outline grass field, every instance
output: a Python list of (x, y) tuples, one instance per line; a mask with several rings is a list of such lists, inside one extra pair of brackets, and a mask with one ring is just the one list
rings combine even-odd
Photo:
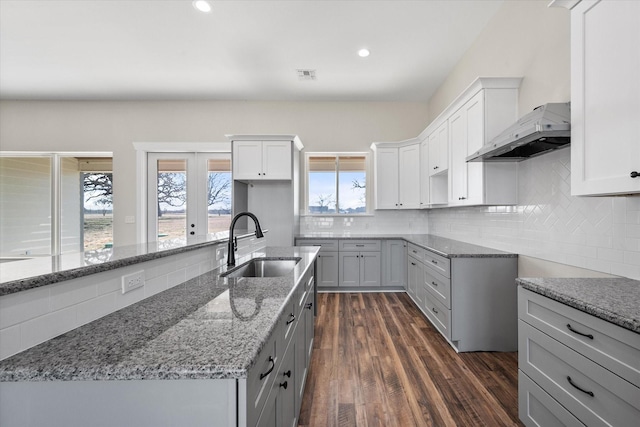
[[(113, 219), (111, 214), (104, 215), (98, 214), (86, 214), (84, 218), (84, 250), (86, 251), (104, 248), (106, 244), (113, 242)], [(186, 234), (186, 214), (164, 214), (159, 220), (158, 228), (160, 237), (159, 240), (163, 240), (177, 238), (184, 238)], [(208, 220), (208, 232), (213, 232), (223, 230), (228, 230), (231, 220), (231, 215), (222, 215), (210, 214)]]

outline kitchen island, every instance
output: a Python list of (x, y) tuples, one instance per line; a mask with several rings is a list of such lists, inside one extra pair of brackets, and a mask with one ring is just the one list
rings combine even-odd
[[(268, 248), (237, 259), (239, 265), (255, 257), (300, 259), (293, 270), (283, 277), (261, 278), (226, 278), (219, 276), (226, 268), (217, 268), (25, 351), (0, 362), (0, 424), (4, 426), (31, 425), (63, 426), (84, 425), (134, 425), (138, 426), (201, 425), (257, 425), (264, 406), (265, 418), (295, 416), (300, 402), (291, 393), (292, 407), (287, 409), (288, 398), (278, 396), (281, 390), (301, 395), (313, 340), (314, 270), (317, 248)], [(285, 382), (279, 382), (286, 373), (292, 387), (276, 387)]]

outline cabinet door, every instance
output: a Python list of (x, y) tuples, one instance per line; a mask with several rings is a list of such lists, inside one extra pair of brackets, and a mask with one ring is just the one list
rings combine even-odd
[(262, 143), (259, 141), (233, 141), (233, 179), (238, 180), (256, 180), (262, 178)]
[(388, 286), (397, 286), (406, 287), (406, 269), (407, 265), (406, 260), (406, 255), (407, 255), (405, 242), (401, 240), (386, 240), (384, 243), (383, 261), (384, 269), (384, 281), (383, 285)]
[(398, 172), (398, 148), (378, 148), (375, 154), (376, 162), (375, 169), (376, 203), (376, 209), (395, 209), (399, 207), (398, 194), (399, 177)]
[(380, 252), (362, 252), (359, 254), (360, 266), (360, 286), (380, 286), (381, 282), (381, 256)]
[(326, 287), (333, 287), (338, 286), (338, 268), (339, 264), (338, 257), (338, 252), (320, 252), (317, 258), (317, 285), (319, 288)]
[(415, 144), (399, 148), (399, 182), (398, 186), (399, 200), (399, 207), (403, 209), (415, 209), (420, 208), (420, 144)]
[(467, 150), (467, 137), (466, 110), (462, 106), (449, 120), (450, 125), (449, 130), (450, 134), (449, 185), (449, 204), (454, 205), (459, 205), (463, 204), (467, 197), (467, 165), (465, 161)]
[(571, 10), (571, 97), (572, 101), (571, 136), (571, 191), (573, 195), (596, 195), (636, 193), (640, 192), (640, 176), (632, 179), (631, 172), (640, 172), (640, 81), (638, 74), (640, 67), (640, 1), (591, 1), (584, 0)]
[(409, 256), (408, 259), (408, 270), (407, 285), (408, 293), (415, 301), (416, 297), (416, 294), (418, 283), (421, 278), (419, 274), (419, 262), (413, 258)]
[(475, 162), (467, 163), (465, 158), (479, 150), (485, 144), (485, 122), (484, 99), (484, 91), (481, 91), (468, 102), (464, 106), (466, 118), (466, 150), (462, 160), (466, 169), (466, 182), (467, 190), (466, 199), (462, 201), (465, 204), (482, 204), (484, 201), (484, 164)]
[(262, 175), (263, 179), (280, 180), (290, 180), (292, 172), (292, 146), (290, 141), (264, 141), (262, 148)]
[(421, 142), (420, 147), (420, 208), (427, 208), (429, 204), (429, 178), (430, 174), (429, 167), (429, 140), (428, 138)]
[(287, 427), (295, 427), (297, 424), (296, 410), (295, 381), (295, 341), (292, 341), (287, 350), (273, 387), (279, 391), (276, 400), (278, 426)]
[(429, 140), (429, 170), (430, 176), (444, 172), (448, 169), (448, 121), (446, 121), (437, 128), (435, 132), (430, 135)]
[(339, 252), (339, 286), (360, 286), (360, 252)]

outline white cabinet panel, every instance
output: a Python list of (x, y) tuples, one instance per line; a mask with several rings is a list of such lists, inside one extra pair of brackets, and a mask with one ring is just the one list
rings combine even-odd
[(234, 180), (290, 180), (292, 176), (292, 145), (291, 141), (233, 141), (233, 176)]
[(632, 178), (632, 172), (640, 173), (640, 80), (638, 76), (640, 68), (640, 1), (600, 1), (584, 0), (571, 10), (571, 44), (572, 62), (571, 67), (572, 133), (571, 137), (572, 195), (596, 195), (640, 193), (640, 176)]
[(374, 175), (375, 179), (376, 209), (420, 209), (420, 145), (417, 141), (410, 144), (404, 143), (375, 143), (371, 145), (374, 151), (375, 167)]

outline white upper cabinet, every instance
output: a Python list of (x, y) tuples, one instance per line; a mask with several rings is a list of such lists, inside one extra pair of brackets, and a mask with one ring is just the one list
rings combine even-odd
[(374, 175), (376, 199), (376, 209), (420, 209), (420, 143), (416, 140), (409, 143), (375, 143), (371, 145), (374, 151), (375, 165)]
[[(466, 158), (487, 144), (503, 130), (516, 121), (518, 117), (517, 107), (519, 79), (506, 79), (505, 83), (498, 79), (489, 79), (488, 85), (476, 86), (475, 91), (469, 91), (460, 106), (448, 119), (449, 145), (449, 191), (448, 202), (450, 206), (467, 205), (508, 205), (517, 204), (517, 164), (508, 162), (494, 163), (466, 162)], [(484, 79), (478, 79), (482, 84)]]
[(429, 138), (425, 138), (420, 144), (420, 208), (427, 208), (430, 203), (430, 192), (429, 179), (430, 175), (429, 168)]
[(429, 137), (429, 160), (428, 167), (430, 176), (446, 172), (448, 169), (448, 122), (445, 122), (438, 127)]
[(233, 178), (236, 180), (290, 180), (292, 176), (292, 141), (233, 141)]
[(571, 108), (572, 112), (571, 149), (571, 190), (573, 195), (606, 195), (640, 193), (640, 118), (640, 1), (608, 1), (582, 0), (571, 11)]

